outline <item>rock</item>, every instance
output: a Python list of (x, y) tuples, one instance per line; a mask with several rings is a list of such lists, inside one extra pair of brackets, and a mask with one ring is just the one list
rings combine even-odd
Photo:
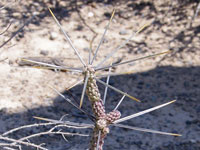
[(15, 12), (11, 15), (14, 15), (12, 16), (18, 18), (22, 16), (21, 15), (19, 12)]
[(51, 32), (50, 35), (50, 40), (54, 40), (58, 37), (57, 33), (53, 32)]
[(35, 11), (34, 10), (33, 15), (35, 15), (35, 16), (40, 14), (40, 12)]
[(94, 13), (93, 12), (89, 12), (88, 15), (88, 17), (93, 17), (94, 15)]
[(84, 27), (82, 25), (78, 25), (75, 30), (82, 31)]
[(46, 50), (41, 50), (40, 53), (41, 54), (45, 56), (46, 56), (50, 53)]
[(197, 141), (194, 139), (190, 139), (191, 144), (192, 143), (196, 143)]
[(123, 29), (121, 30), (120, 30), (119, 34), (122, 35), (127, 35), (128, 34), (127, 30)]

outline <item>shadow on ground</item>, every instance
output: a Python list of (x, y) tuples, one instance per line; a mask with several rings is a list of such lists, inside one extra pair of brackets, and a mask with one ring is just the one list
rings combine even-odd
[[(169, 132), (173, 132), (182, 134), (182, 137), (174, 137), (134, 131), (120, 128), (112, 127), (111, 131), (106, 140), (104, 148), (111, 150), (121, 149), (128, 150), (135, 149), (142, 150), (146, 149), (153, 150), (188, 150), (199, 150), (200, 146), (200, 141), (199, 137), (200, 133), (200, 121), (199, 117), (200, 113), (200, 106), (199, 102), (200, 92), (200, 82), (199, 78), (200, 74), (200, 67), (195, 67), (181, 68), (169, 66), (159, 67), (152, 70), (140, 73), (111, 77), (110, 84), (142, 100), (142, 102), (138, 103), (127, 98), (126, 97), (119, 109), (123, 116), (129, 115), (143, 110), (169, 101), (174, 99), (178, 99), (175, 103), (168, 106), (145, 115), (125, 122), (123, 124)], [(62, 98), (59, 96), (54, 98), (54, 105), (50, 107), (42, 107), (29, 110), (19, 114), (6, 114), (5, 110), (1, 110), (0, 115), (1, 115), (0, 124), (2, 133), (12, 128), (21, 126), (21, 125), (41, 122), (32, 118), (35, 116), (39, 116), (54, 119), (60, 119), (63, 115), (68, 114), (64, 119), (76, 122), (92, 123), (87, 116), (77, 110), (70, 105)], [(66, 149), (70, 150), (87, 149), (90, 137), (67, 136), (68, 143), (60, 136), (54, 136), (41, 136), (30, 140), (30, 141), (38, 144), (45, 143), (48, 148), (52, 150), (62, 150)], [(123, 96), (111, 90), (108, 90), (108, 97), (106, 103), (106, 108), (108, 111), (112, 110), (120, 99)], [(11, 137), (18, 138), (49, 129), (51, 128), (47, 126), (43, 126), (42, 128), (30, 128), (26, 130), (19, 131), (9, 136)], [(64, 92), (62, 93), (71, 99), (80, 99), (82, 88), (82, 84), (70, 90), (74, 97), (68, 93)], [(70, 129), (66, 128), (65, 132), (77, 132), (86, 134), (90, 134), (92, 130), (86, 129)], [(83, 107), (89, 110), (90, 106), (86, 98)], [(100, 90), (103, 91), (104, 87), (100, 85)], [(24, 149), (32, 149), (30, 148), (24, 147)]]

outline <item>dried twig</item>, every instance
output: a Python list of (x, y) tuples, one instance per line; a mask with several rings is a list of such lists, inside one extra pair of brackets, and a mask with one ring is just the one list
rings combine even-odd
[[(27, 136), (19, 139), (20, 141), (29, 140), (31, 138), (37, 137), (43, 135), (49, 135), (53, 134), (64, 135), (69, 135), (74, 136), (72, 135), (84, 136), (88, 136), (88, 135), (76, 133), (63, 132), (59, 131), (54, 131), (54, 132), (50, 130), (49, 131), (43, 132), (38, 133)], [(63, 127), (66, 125), (59, 125)], [(56, 125), (55, 127), (57, 127)]]
[[(38, 149), (45, 150), (49, 150), (45, 148), (35, 144), (31, 143), (18, 140), (12, 139), (13, 138), (3, 137), (0, 135), (0, 139), (3, 140), (16, 143), (28, 146), (37, 148)], [(4, 146), (5, 143), (1, 144), (3, 143), (0, 143), (0, 146)]]
[[(14, 38), (17, 34), (23, 30), (25, 26), (26, 26), (33, 20), (35, 16), (33, 15), (29, 20), (24, 23), (25, 24), (21, 26), (17, 31), (13, 33), (11, 37), (2, 44), (1, 43), (0, 48), (2, 48), (4, 46)], [(3, 52), (2, 50), (0, 54)]]
[(0, 35), (2, 35), (6, 32), (7, 32), (10, 27), (12, 23), (11, 21), (4, 31), (1, 32)]
[(36, 123), (34, 124), (26, 125), (15, 128), (8, 131), (2, 134), (2, 136), (6, 136), (6, 135), (10, 134), (19, 130), (30, 128), (34, 127), (43, 126), (52, 125), (57, 123)]

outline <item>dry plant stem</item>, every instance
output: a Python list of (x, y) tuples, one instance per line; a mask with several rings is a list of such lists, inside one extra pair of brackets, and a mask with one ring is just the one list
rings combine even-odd
[[(40, 147), (37, 147), (33, 144), (29, 145), (25, 143), (22, 142), (25, 140), (29, 140), (31, 138), (37, 137), (43, 135), (50, 135), (54, 134), (53, 135), (57, 134), (58, 135), (62, 135), (64, 138), (64, 135), (74, 135), (85, 136), (89, 136), (87, 135), (76, 133), (61, 132), (61, 130), (57, 131), (52, 131), (56, 129), (56, 128), (65, 127), (69, 128), (70, 126), (63, 124), (59, 125), (57, 125), (52, 128), (51, 129), (47, 131), (34, 134), (27, 136), (17, 140), (8, 138), (6, 137), (2, 137), (2, 139), (8, 141), (13, 142), (11, 143), (0, 143), (0, 146), (18, 146), (17, 143), (22, 144), (29, 146), (35, 147), (38, 148)], [(36, 124), (24, 126), (17, 128), (16, 128), (5, 133), (2, 135), (6, 135), (14, 132), (21, 129), (26, 128), (41, 126), (44, 125), (42, 126), (57, 124), (55, 123), (45, 123), (41, 124)], [(75, 127), (73, 126), (72, 126), (73, 128)], [(1, 135), (0, 138), (1, 140)], [(77, 128), (76, 126), (75, 128)]]
[(20, 0), (16, 0), (12, 1), (8, 1), (8, 3), (1, 7), (0, 10), (0, 12), (3, 8), (4, 9), (9, 6), (10, 7), (17, 4)]
[[(28, 21), (24, 23), (25, 24), (21, 26), (17, 31), (13, 33), (11, 37), (2, 44), (1, 43), (0, 48), (2, 48), (4, 46), (14, 38), (17, 34), (23, 30), (25, 26), (26, 26), (33, 20), (35, 16), (32, 16)], [(0, 53), (1, 54), (3, 51), (0, 52)]]
[(71, 133), (58, 131), (54, 132), (50, 131), (45, 131), (47, 132), (42, 132), (30, 135), (31, 136), (24, 137), (18, 140), (22, 141), (27, 140), (31, 138), (38, 137), (36, 136), (49, 135), (55, 134), (62, 135), (73, 135), (71, 136), (75, 135), (84, 136), (89, 136), (87, 135), (76, 133)]
[(11, 21), (4, 31), (0, 33), (0, 35), (2, 35), (6, 32), (7, 32), (10, 27), (12, 23)]
[(82, 72), (82, 70), (78, 68), (71, 68), (63, 66), (56, 65), (52, 64), (47, 64), (49, 63), (42, 62), (35, 60), (27, 58), (22, 58), (20, 62), (19, 61), (19, 65), (24, 66), (24, 65), (33, 66), (40, 68), (47, 69), (54, 69), (63, 70), (75, 72)]
[(26, 126), (21, 126), (17, 128), (12, 129), (2, 134), (4, 136), (5, 136), (12, 133), (17, 131), (20, 130), (27, 128), (35, 127), (42, 126), (53, 125), (57, 123), (38, 123), (40, 124), (34, 123), (36, 124), (24, 125)]
[[(16, 149), (8, 147), (4, 147), (5, 150), (18, 150), (18, 149)], [(11, 146), (13, 145), (7, 144), (7, 146)], [(22, 150), (20, 148), (19, 150)], [(5, 144), (5, 146), (6, 146), (6, 145)]]
[(67, 125), (68, 128), (74, 128), (78, 129), (85, 128), (93, 128), (94, 127), (93, 124), (79, 123), (67, 121), (57, 120), (45, 118), (39, 117), (34, 116), (33, 118), (40, 120), (46, 121), (58, 124), (63, 124)]
[[(39, 150), (39, 149), (44, 150), (49, 150), (38, 145), (31, 143), (18, 140), (13, 139), (6, 137), (4, 137), (0, 136), (0, 139), (3, 140), (11, 142), (13, 142), (24, 145), (37, 148)], [(1, 147), (1, 142), (0, 145)]]
[[(103, 149), (104, 139), (109, 132), (109, 130), (108, 126), (118, 119), (120, 118), (121, 114), (119, 111), (115, 110), (111, 112), (106, 114), (103, 102), (101, 98), (99, 90), (97, 85), (96, 82), (95, 75), (94, 77), (95, 70), (90, 66), (91, 65), (87, 66), (86, 65), (84, 74), (88, 79), (86, 89), (86, 93), (91, 103), (93, 112), (96, 118), (95, 125), (90, 143), (90, 150), (97, 150), (97, 142), (98, 144), (98, 150), (102, 150)], [(99, 142), (98, 140), (99, 138)], [(102, 134), (99, 134), (100, 133)]]

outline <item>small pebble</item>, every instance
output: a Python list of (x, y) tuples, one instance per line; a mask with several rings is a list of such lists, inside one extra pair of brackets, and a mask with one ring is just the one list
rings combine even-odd
[(75, 30), (82, 31), (84, 27), (82, 25), (78, 25)]
[(35, 15), (35, 16), (40, 14), (40, 12), (35, 11), (34, 10), (33, 15)]
[(127, 30), (123, 29), (121, 30), (120, 30), (119, 34), (122, 35), (127, 35), (128, 31), (127, 33)]
[(14, 16), (12, 17), (20, 17), (22, 15), (18, 12), (14, 12), (12, 15)]
[(53, 32), (51, 32), (50, 35), (50, 40), (54, 40), (58, 37), (57, 33)]
[(194, 139), (190, 139), (191, 144), (192, 143), (196, 143), (196, 140)]
[(90, 12), (88, 13), (88, 17), (93, 17), (94, 15), (94, 13)]
[(46, 50), (41, 50), (40, 53), (42, 55), (46, 56), (50, 53)]

